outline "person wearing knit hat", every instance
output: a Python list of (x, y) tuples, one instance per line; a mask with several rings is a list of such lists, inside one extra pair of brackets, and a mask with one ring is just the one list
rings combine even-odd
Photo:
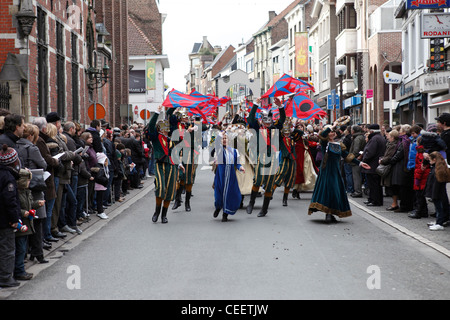
[(0, 235), (0, 255), (3, 259), (0, 259), (0, 287), (12, 287), (20, 285), (13, 277), (15, 265), (15, 232), (20, 221), (21, 212), (17, 184), (16, 180), (19, 178), (19, 169), (17, 165), (19, 161), (17, 152), (5, 144), (0, 148), (0, 204)]
[(4, 144), (1, 151), (0, 152), (0, 164), (12, 167), (18, 171), (20, 168), (20, 163), (17, 151), (14, 149)]

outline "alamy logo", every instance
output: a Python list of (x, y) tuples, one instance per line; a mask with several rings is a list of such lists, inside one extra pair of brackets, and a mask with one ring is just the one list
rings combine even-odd
[(381, 289), (381, 270), (379, 266), (375, 265), (372, 265), (368, 267), (366, 272), (371, 275), (367, 278), (366, 284), (368, 289), (370, 290), (377, 289)]
[(81, 271), (79, 266), (75, 265), (71, 265), (67, 268), (66, 273), (70, 275), (66, 282), (67, 288), (71, 290), (77, 289), (81, 289)]

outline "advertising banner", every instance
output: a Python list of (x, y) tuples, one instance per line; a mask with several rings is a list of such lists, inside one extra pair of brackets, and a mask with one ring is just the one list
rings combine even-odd
[(146, 89), (149, 90), (155, 90), (156, 88), (155, 68), (155, 60), (146, 60)]
[(296, 32), (295, 35), (295, 78), (308, 78), (308, 32)]

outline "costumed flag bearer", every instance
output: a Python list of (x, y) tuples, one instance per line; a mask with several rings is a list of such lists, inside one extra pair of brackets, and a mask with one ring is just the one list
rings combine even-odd
[(284, 182), (284, 187), (283, 200), (282, 202), (283, 206), (287, 206), (287, 202), (290, 189), (294, 186), (296, 175), (296, 164), (295, 141), (302, 138), (304, 132), (301, 130), (292, 128), (291, 120), (290, 118), (284, 123), (281, 136), (280, 134), (280, 144), (281, 162), (277, 172), (276, 177), (274, 184), (274, 189), (281, 186)]
[[(263, 186), (265, 190), (263, 206), (257, 217), (264, 217), (268, 212), (269, 204), (272, 198), (272, 193), (278, 167), (278, 160), (276, 156), (278, 150), (274, 146), (272, 140), (279, 132), (283, 127), (286, 117), (285, 111), (283, 106), (278, 98), (275, 98), (274, 103), (278, 106), (280, 116), (278, 121), (274, 122), (271, 113), (264, 113), (265, 110), (261, 111), (262, 115), (261, 122), (256, 119), (256, 112), (258, 108), (258, 104), (254, 104), (247, 119), (250, 128), (255, 130), (257, 133), (257, 164), (255, 170), (255, 174), (250, 201), (247, 207), (247, 213), (250, 214), (252, 213), (256, 198), (260, 187)], [(265, 152), (261, 152), (260, 146), (264, 144), (266, 148)]]
[(160, 214), (161, 214), (161, 223), (168, 223), (167, 213), (170, 202), (174, 199), (179, 168), (184, 172), (184, 168), (181, 163), (177, 166), (173, 161), (171, 156), (171, 152), (175, 144), (171, 141), (169, 120), (158, 120), (159, 115), (163, 108), (161, 104), (152, 117), (145, 132), (148, 138), (152, 143), (154, 151), (154, 156), (156, 161), (155, 166), (155, 184), (156, 206), (155, 212), (152, 218), (152, 222), (157, 222)]

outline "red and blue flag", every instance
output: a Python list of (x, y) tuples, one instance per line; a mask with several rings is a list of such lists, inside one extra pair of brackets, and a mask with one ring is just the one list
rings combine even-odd
[(290, 94), (300, 92), (304, 92), (308, 90), (314, 91), (314, 87), (308, 83), (302, 80), (294, 78), (286, 74), (285, 73), (282, 77), (277, 80), (274, 84), (265, 94), (261, 96), (261, 99), (272, 97), (276, 97)]
[(286, 117), (291, 117), (303, 120), (318, 119), (327, 115), (326, 111), (321, 108), (316, 104), (306, 95), (302, 93), (299, 93), (284, 102), (285, 111), (286, 113)]
[(167, 96), (162, 105), (167, 108), (195, 108), (205, 106), (209, 100), (208, 98), (204, 97), (199, 97), (188, 95), (174, 89), (169, 92)]

